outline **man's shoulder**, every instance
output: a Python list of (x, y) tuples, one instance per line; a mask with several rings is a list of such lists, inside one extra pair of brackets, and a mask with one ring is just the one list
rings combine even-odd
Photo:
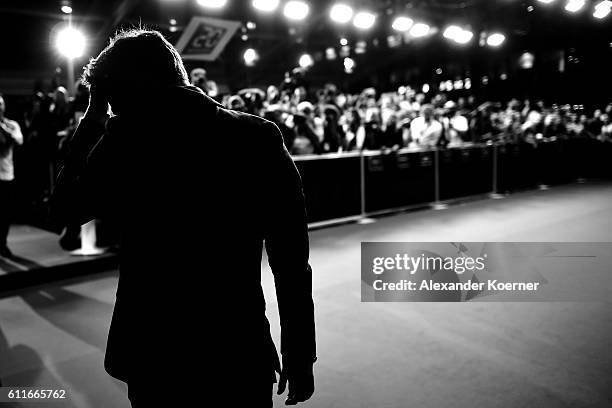
[(258, 129), (270, 131), (275, 128), (275, 124), (261, 117), (247, 113), (236, 111), (222, 107), (217, 107), (217, 117), (222, 124), (228, 124), (235, 126), (247, 128), (250, 130)]
[(258, 116), (225, 108), (217, 107), (217, 127), (218, 131), (229, 135), (230, 133), (237, 142), (244, 146), (251, 146), (257, 150), (268, 150), (275, 147), (279, 143), (283, 143), (282, 135), (276, 124), (270, 121)]

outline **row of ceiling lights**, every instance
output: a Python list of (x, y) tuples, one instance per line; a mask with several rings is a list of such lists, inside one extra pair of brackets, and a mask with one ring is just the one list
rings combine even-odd
[[(355, 27), (362, 29), (370, 29), (374, 24), (377, 17), (374, 13), (367, 11), (362, 11), (355, 13), (350, 5), (342, 3), (337, 3), (330, 10), (330, 18), (337, 23), (347, 23), (352, 20)], [(310, 11), (310, 7), (307, 2), (300, 0), (291, 0), (284, 3), (283, 13), (289, 20), (302, 20), (306, 18)], [(256, 9), (263, 12), (273, 12), (280, 6), (281, 0), (252, 0), (252, 5)], [(604, 18), (609, 15), (612, 10), (612, 0), (600, 0), (594, 7), (593, 16), (600, 19)], [(565, 8), (568, 12), (575, 13), (583, 9), (587, 5), (587, 0), (566, 0)], [(206, 8), (218, 9), (224, 7), (228, 2), (228, 0), (197, 0), (197, 3)], [(538, 2), (545, 4), (550, 4), (559, 0), (538, 0)]]
[[(603, 0), (599, 2), (594, 6), (593, 16), (596, 18), (602, 19), (609, 15), (612, 10), (612, 1), (608, 0)], [(565, 10), (571, 13), (575, 13), (581, 11), (586, 5), (586, 0), (567, 0), (565, 6)], [(552, 4), (558, 0), (537, 0), (541, 3), (548, 4)]]
[[(368, 11), (360, 11), (355, 13), (352, 7), (343, 3), (336, 3), (329, 9), (329, 18), (337, 24), (346, 24), (352, 21), (355, 27), (364, 30), (374, 26), (376, 19), (376, 15)], [(392, 23), (392, 28), (396, 31), (405, 33), (415, 38), (427, 36), (432, 32), (432, 27), (422, 22), (416, 22), (408, 16), (397, 16)], [(306, 2), (299, 0), (291, 0), (284, 2), (283, 13), (289, 20), (304, 20), (308, 15), (311, 9)], [(470, 30), (456, 25), (450, 25), (443, 32), (443, 37), (459, 44), (467, 44), (473, 39), (474, 35)], [(261, 12), (274, 12), (280, 5), (280, 0), (252, 0), (252, 6)], [(596, 4), (594, 16), (598, 18), (605, 18), (612, 11), (612, 0), (603, 0)], [(503, 34), (495, 32), (486, 34), (486, 45), (493, 47), (498, 47), (503, 44), (506, 38)], [(575, 13), (585, 6), (587, 0), (567, 0), (565, 8), (568, 12)], [(201, 6), (209, 8), (223, 8), (229, 0), (196, 0)], [(257, 52), (253, 49), (248, 49), (243, 56), (247, 65), (252, 65), (258, 58)], [(309, 54), (304, 54), (300, 59), (300, 66), (306, 67), (312, 65), (313, 61)], [(73, 10), (69, 1), (63, 0), (61, 7), (61, 11), (66, 14), (71, 14)], [(537, 0), (542, 3), (551, 4), (557, 0)], [(354, 60), (345, 57), (345, 65), (347, 61), (354, 66)]]
[[(329, 17), (336, 24), (346, 24), (350, 22), (358, 29), (365, 30), (372, 28), (376, 21), (376, 14), (367, 10), (355, 11), (350, 5), (343, 3), (335, 3), (329, 10)], [(427, 36), (433, 32), (432, 27), (425, 23), (416, 21), (406, 15), (401, 15), (394, 18), (391, 26), (393, 30), (407, 34), (411, 37), (416, 38)], [(310, 7), (307, 2), (300, 0), (289, 0), (284, 3), (283, 14), (287, 19), (297, 21), (303, 20), (310, 14)], [(473, 32), (457, 25), (449, 25), (443, 32), (443, 37), (458, 44), (468, 44), (474, 36)], [(252, 6), (259, 11), (269, 13), (274, 12), (281, 4), (281, 0), (251, 0)], [(596, 18), (605, 18), (612, 10), (612, 0), (602, 0), (595, 5), (595, 10), (593, 14)], [(501, 32), (487, 33), (486, 44), (492, 47), (498, 47), (504, 43), (506, 38)], [(206, 8), (219, 9), (227, 5), (228, 0), (197, 0), (197, 3)], [(574, 13), (582, 9), (586, 4), (586, 0), (566, 0), (565, 10)], [(64, 0), (61, 7), (61, 11), (67, 14), (72, 13), (72, 8), (69, 1)], [(537, 0), (541, 3), (550, 4), (558, 0)], [(172, 31), (177, 31), (173, 24)]]
[[(329, 17), (334, 23), (342, 25), (352, 22), (353, 26), (362, 30), (367, 30), (373, 27), (376, 21), (376, 14), (367, 10), (356, 11), (346, 3), (336, 3), (329, 10)], [(426, 37), (434, 31), (431, 26), (423, 22), (415, 21), (406, 15), (399, 15), (392, 21), (392, 29), (398, 32), (405, 33), (414, 38)], [(303, 20), (310, 14), (310, 6), (305, 1), (297, 0), (291, 0), (284, 3), (283, 14), (287, 19), (295, 21)], [(471, 31), (452, 24), (444, 30), (444, 37), (459, 44), (466, 44), (470, 42), (474, 35)], [(252, 0), (252, 6), (259, 11), (270, 13), (276, 10), (280, 5), (280, 0)], [(487, 38), (486, 44), (493, 47), (499, 47), (505, 40), (505, 36), (500, 33), (491, 33)], [(197, 0), (200, 5), (210, 8), (221, 8), (227, 4), (227, 0)]]
[[(376, 17), (373, 13), (366, 11), (359, 12), (353, 16), (353, 8), (346, 4), (341, 3), (333, 5), (330, 11), (330, 18), (334, 21), (340, 23), (348, 23), (352, 18), (354, 25), (358, 28), (367, 29), (374, 25)], [(284, 15), (288, 18), (294, 20), (301, 20), (307, 17), (310, 10), (309, 6), (306, 2), (298, 0), (296, 1), (293, 0), (286, 2), (283, 10)], [(273, 12), (280, 6), (280, 0), (252, 0), (253, 7), (262, 12)], [(594, 6), (593, 17), (602, 19), (608, 16), (612, 10), (612, 0), (602, 0)], [(572, 13), (575, 13), (583, 9), (586, 5), (586, 0), (566, 0), (565, 10)], [(197, 0), (198, 4), (206, 8), (222, 8), (227, 4), (228, 0)], [(411, 24), (411, 19), (401, 16), (394, 20), (392, 27), (399, 31), (406, 31)], [(69, 0), (63, 0), (61, 7), (61, 11), (66, 14), (71, 14), (73, 10)], [(558, 0), (538, 0), (538, 2), (545, 4), (552, 4)]]

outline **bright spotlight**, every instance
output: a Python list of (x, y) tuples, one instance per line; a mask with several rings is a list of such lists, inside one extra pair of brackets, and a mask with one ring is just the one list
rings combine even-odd
[(528, 52), (524, 52), (519, 58), (519, 66), (523, 69), (529, 69), (533, 68), (535, 59), (535, 57), (532, 53)]
[(243, 57), (246, 66), (253, 66), (255, 63), (259, 58), (259, 56), (256, 50), (252, 48), (249, 48), (244, 52)]
[(451, 25), (444, 30), (443, 35), (446, 38), (451, 40), (455, 40), (460, 34), (462, 30), (461, 28), (455, 25)]
[(313, 65), (314, 63), (312, 56), (309, 54), (303, 54), (299, 59), (299, 66), (303, 68), (307, 68)]
[(308, 16), (309, 12), (309, 6), (305, 2), (296, 0), (292, 0), (287, 2), (284, 7), (283, 12), (286, 17), (291, 20), (302, 20)]
[(609, 15), (612, 10), (612, 1), (608, 0), (604, 0), (599, 3), (595, 6), (595, 10), (593, 14), (594, 18), (602, 19)]
[(225, 6), (227, 2), (227, 0), (197, 0), (197, 3), (201, 6), (206, 8), (217, 9), (221, 8)]
[(473, 37), (473, 33), (471, 31), (467, 30), (463, 30), (460, 34), (455, 40), (457, 43), (462, 44), (466, 44), (471, 41)]
[(409, 32), (409, 33), (412, 37), (417, 38), (426, 36), (430, 33), (431, 27), (428, 25), (424, 23), (417, 23), (412, 26), (412, 27)]
[(325, 52), (326, 58), (328, 60), (332, 60), (336, 59), (337, 55), (335, 48), (331, 47), (328, 47)]
[(348, 23), (352, 18), (354, 13), (352, 8), (346, 4), (338, 3), (333, 6), (330, 10), (330, 17), (334, 22), (342, 24)]
[(374, 25), (376, 17), (375, 15), (369, 12), (360, 12), (355, 15), (353, 22), (354, 26), (360, 29), (370, 29)]
[(585, 5), (586, 1), (584, 0), (568, 0), (568, 1), (565, 7), (565, 10), (569, 12), (574, 13), (582, 9)]
[(73, 11), (72, 7), (68, 5), (63, 5), (60, 10), (65, 14), (71, 14)]
[(444, 30), (443, 35), (446, 38), (455, 42), (459, 44), (465, 44), (469, 42), (473, 37), (473, 33), (460, 27), (455, 25), (451, 25)]
[(257, 9), (258, 10), (265, 12), (271, 12), (275, 10), (279, 6), (280, 0), (253, 0), (252, 3), (253, 7)]
[(56, 39), (56, 46), (60, 54), (69, 59), (77, 58), (83, 55), (85, 50), (86, 40), (84, 34), (74, 28), (69, 26), (58, 32)]
[(355, 46), (355, 53), (358, 54), (362, 54), (366, 52), (367, 44), (365, 41), (358, 41)]
[(609, 9), (596, 9), (593, 14), (594, 17), (600, 19), (602, 19), (608, 16), (609, 15), (611, 10)]
[(413, 25), (413, 20), (407, 17), (403, 16), (396, 17), (392, 24), (392, 28), (397, 31), (404, 32), (409, 30)]
[(486, 41), (488, 46), (494, 47), (498, 47), (504, 43), (505, 39), (505, 35), (504, 35), (500, 33), (493, 33), (488, 36)]
[(345, 73), (349, 74), (353, 73), (356, 64), (355, 62), (352, 58), (346, 57), (343, 61), (344, 69)]
[(555, 1), (556, 0), (537, 0), (540, 2), (545, 4), (549, 4)]

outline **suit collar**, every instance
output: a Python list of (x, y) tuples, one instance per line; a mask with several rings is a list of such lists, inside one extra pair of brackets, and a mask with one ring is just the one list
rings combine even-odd
[(220, 108), (224, 106), (207, 95), (199, 88), (195, 86), (191, 85), (181, 85), (173, 88), (174, 90), (179, 92), (185, 95), (189, 95), (189, 97), (199, 98), (204, 100), (206, 104)]

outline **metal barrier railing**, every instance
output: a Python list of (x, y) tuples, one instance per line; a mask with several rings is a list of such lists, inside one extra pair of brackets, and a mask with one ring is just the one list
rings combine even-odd
[(499, 198), (512, 191), (570, 182), (581, 179), (610, 177), (612, 172), (606, 165), (606, 159), (612, 156), (612, 144), (590, 139), (540, 141), (537, 145), (504, 143), (472, 144), (461, 147), (437, 149), (409, 149), (354, 152), (293, 157), (302, 175), (310, 224), (315, 226), (352, 220), (366, 220), (373, 215), (419, 207), (429, 206), (436, 209), (445, 209), (449, 201), (477, 195)]

